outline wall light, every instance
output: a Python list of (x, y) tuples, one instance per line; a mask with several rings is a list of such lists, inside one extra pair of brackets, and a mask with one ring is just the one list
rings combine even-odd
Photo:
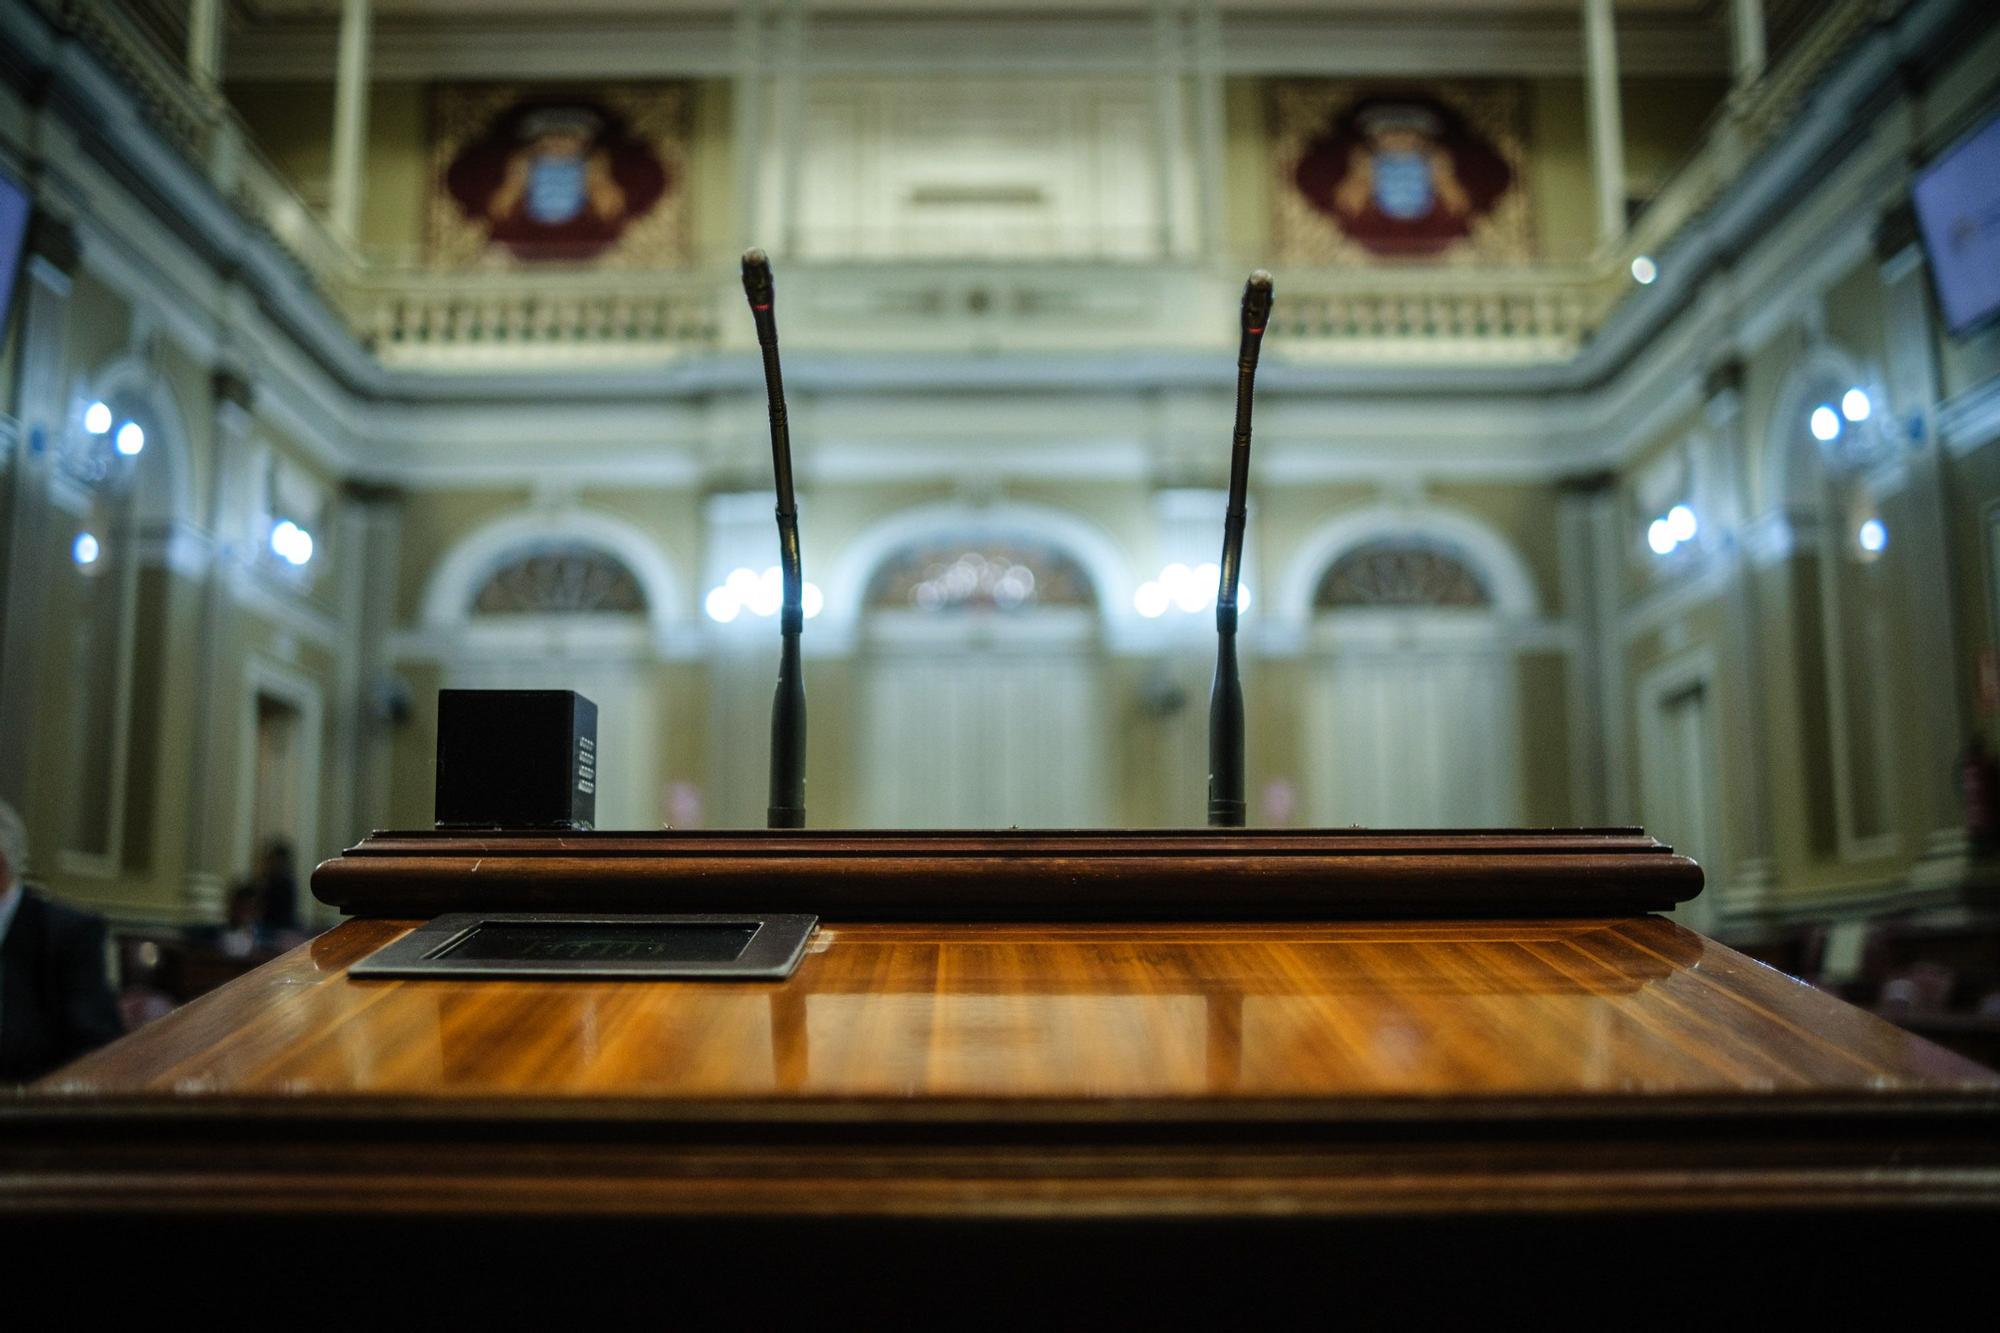
[(1872, 402), (1867, 392), (1858, 387), (1847, 389), (1841, 400), (1840, 411), (1847, 421), (1858, 423), (1868, 419), (1872, 411)]
[(72, 558), (79, 567), (87, 567), (96, 563), (101, 556), (101, 543), (92, 533), (86, 531), (78, 534), (72, 543)]
[(104, 401), (93, 401), (85, 410), (83, 417), (84, 428), (92, 435), (105, 435), (112, 428), (113, 416), (111, 408)]
[[(739, 567), (731, 571), (722, 583), (711, 589), (704, 599), (704, 610), (711, 619), (719, 623), (732, 623), (744, 610), (762, 619), (776, 616), (782, 604), (782, 575), (777, 566), (769, 566), (760, 574), (746, 567)], [(804, 617), (811, 619), (820, 614), (824, 605), (823, 593), (816, 584), (807, 581), (800, 592)]]
[(1658, 264), (1649, 256), (1641, 254), (1631, 261), (1630, 270), (1635, 281), (1642, 285), (1650, 285), (1656, 281), (1659, 275)]
[(1813, 409), (1809, 419), (1809, 427), (1814, 438), (1822, 442), (1830, 442), (1838, 437), (1842, 429), (1841, 417), (1831, 405), (1823, 404)]
[[(1134, 609), (1149, 620), (1159, 618), (1171, 609), (1186, 614), (1194, 614), (1213, 609), (1219, 589), (1220, 569), (1215, 562), (1207, 562), (1191, 567), (1181, 562), (1172, 562), (1164, 567), (1156, 578), (1141, 584), (1134, 594)], [(1239, 583), (1237, 602), (1239, 611), (1248, 611), (1252, 598), (1248, 586)]]
[(145, 449), (146, 440), (145, 432), (137, 422), (128, 421), (119, 427), (114, 438), (114, 444), (118, 453), (126, 457), (135, 457)]
[(274, 524), (268, 541), (273, 552), (290, 564), (296, 567), (304, 567), (313, 557), (315, 543), (310, 533), (291, 520), (287, 519)]
[(1676, 544), (1687, 542), (1694, 538), (1698, 530), (1698, 522), (1696, 516), (1690, 507), (1685, 504), (1675, 504), (1665, 516), (1668, 529)]
[(1658, 556), (1668, 556), (1681, 545), (1693, 540), (1699, 531), (1698, 518), (1690, 506), (1684, 503), (1676, 503), (1664, 514), (1652, 520), (1647, 529), (1647, 542), (1650, 549)]

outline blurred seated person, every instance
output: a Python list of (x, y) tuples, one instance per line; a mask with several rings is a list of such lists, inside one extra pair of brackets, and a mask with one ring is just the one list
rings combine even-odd
[(287, 933), (299, 931), (293, 846), (285, 839), (273, 839), (265, 848), (250, 882), (260, 895), (261, 906), (258, 923), (269, 933)]
[(29, 1082), (116, 1038), (122, 1031), (116, 998), (106, 976), (106, 926), (101, 918), (50, 900), (24, 882), (29, 850), (25, 825), (14, 808), (0, 801), (0, 1083)]
[(243, 884), (233, 891), (229, 902), (226, 923), (212, 938), (211, 943), (215, 950), (230, 957), (242, 958), (270, 950), (263, 922), (263, 903), (260, 890), (253, 884)]
[(306, 934), (297, 927), (273, 927), (264, 882), (261, 878), (241, 884), (231, 892), (225, 924), (196, 934), (195, 938), (214, 952), (230, 958), (261, 960), (305, 941)]

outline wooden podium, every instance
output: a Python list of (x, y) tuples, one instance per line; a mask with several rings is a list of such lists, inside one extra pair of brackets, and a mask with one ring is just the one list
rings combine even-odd
[[(604, 1254), (655, 1253), (679, 1283), (740, 1292), (792, 1281), (851, 1300), (875, 1288), (950, 1302), (1003, 1290), (1003, 1276), (1084, 1264), (1100, 1285), (1194, 1316), (1225, 1269), (1231, 1287), (1215, 1318), (1306, 1291), (1341, 1291), (1341, 1308), (1406, 1310), (1475, 1296), (1474, 1287), (1394, 1280), (1411, 1254), (1489, 1285), (1576, 1277), (1594, 1254), (1657, 1256), (1696, 1236), (1707, 1263), (1760, 1268), (1787, 1242), (1881, 1261), (2000, 1220), (2000, 1077), (1653, 914), (1699, 892), (1700, 870), (1637, 831), (378, 835), (315, 872), (314, 891), (354, 920), (46, 1080), (3, 1109), (0, 1217), (61, 1232), (115, 1223), (170, 1248), (276, 1225), (379, 1267), (476, 1254), (486, 1266), (576, 1264), (626, 1290), (655, 1268), (606, 1272)], [(436, 913), (538, 909), (671, 912), (815, 911), (822, 925), (785, 982), (357, 981), (349, 967)]]

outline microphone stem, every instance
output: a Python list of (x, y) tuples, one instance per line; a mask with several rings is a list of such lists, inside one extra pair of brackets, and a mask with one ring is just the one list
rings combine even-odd
[(753, 297), (753, 309), (762, 356), (771, 436), (782, 586), (780, 612), (781, 654), (772, 714), (767, 826), (771, 828), (802, 828), (805, 824), (806, 702), (800, 648), (803, 619), (803, 579), (788, 423), (774, 315), (767, 300), (759, 309)]
[(1253, 313), (1250, 291), (1246, 289), (1243, 329), (1239, 353), (1235, 419), (1223, 548), (1216, 604), (1217, 660), (1210, 701), (1209, 736), (1210, 763), (1208, 821), (1212, 827), (1239, 828), (1246, 824), (1244, 706), (1237, 650), (1238, 592), (1243, 541), (1247, 517), (1247, 483), (1250, 455), (1254, 383), (1268, 303), (1268, 278), (1264, 278), (1264, 309)]

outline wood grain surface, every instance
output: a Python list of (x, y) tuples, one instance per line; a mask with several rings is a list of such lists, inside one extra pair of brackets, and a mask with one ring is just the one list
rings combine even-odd
[[(0, 1221), (40, 1238), (121, 1218), (142, 1228), (149, 1251), (196, 1254), (226, 1235), (253, 1245), (265, 1217), (319, 1226), (314, 1244), (345, 1250), (488, 1262), (496, 1242), (586, 1265), (605, 1247), (708, 1245), (706, 1264), (788, 1262), (861, 1274), (883, 1253), (980, 1253), (1002, 1268), (1065, 1263), (1077, 1234), (1048, 1226), (1222, 1227), (1218, 1232), (1119, 1231), (1135, 1272), (1151, 1272), (1169, 1243), (1199, 1264), (1212, 1243), (1290, 1255), (1279, 1276), (1326, 1272), (1327, 1254), (1395, 1254), (1408, 1219), (1489, 1220), (1476, 1251), (1508, 1271), (1602, 1241), (1607, 1220), (1675, 1217), (1711, 1236), (1730, 1217), (1759, 1252), (1809, 1221), (1819, 1237), (1835, 1218), (1869, 1254), (1883, 1233), (1921, 1237), (1934, 1219), (2000, 1219), (2000, 1077), (1657, 917), (1599, 921), (1149, 925), (829, 924), (787, 983), (356, 982), (346, 968), (411, 923), (355, 920), (0, 1104)], [(524, 1219), (589, 1219), (604, 1232), (508, 1232)], [(960, 1267), (942, 1258), (908, 1275), (914, 1289)], [(1306, 1219), (1371, 1230), (1334, 1237), (1296, 1227)], [(709, 1227), (776, 1226), (722, 1245)], [(895, 1227), (1013, 1227), (969, 1235)]]
[(1331, 1098), (1392, 1096), (1749, 1094), (1995, 1088), (2000, 1077), (1659, 917), (1603, 921), (1184, 925), (833, 924), (821, 927), (797, 973), (786, 983), (351, 981), (345, 969), (413, 924), (356, 920), (44, 1081), (51, 1094), (166, 1092), (188, 1095), (389, 1094), (437, 1098), (506, 1095), (666, 1098)]

